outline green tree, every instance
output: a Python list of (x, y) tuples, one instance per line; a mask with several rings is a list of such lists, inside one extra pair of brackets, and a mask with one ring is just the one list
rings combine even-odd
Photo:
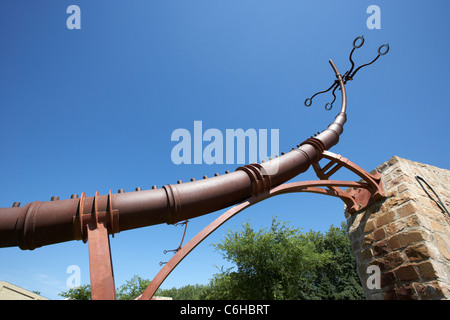
[(163, 289), (158, 289), (154, 296), (170, 297), (174, 300), (203, 300), (207, 294), (212, 288), (208, 285), (201, 285), (197, 284), (195, 285), (189, 285), (183, 286), (179, 288)]
[(78, 287), (69, 289), (68, 291), (59, 293), (59, 295), (69, 300), (90, 300), (91, 298), (91, 289), (90, 285), (85, 285)]
[(117, 295), (117, 300), (132, 300), (139, 296), (141, 294), (142, 294), (149, 284), (151, 280), (141, 278), (137, 275), (134, 275), (131, 279), (126, 281), (125, 284), (121, 285), (117, 290), (116, 297)]
[[(325, 234), (313, 231), (302, 233), (297, 229), (290, 227), (285, 223), (273, 219), (271, 227), (267, 229), (254, 230), (248, 222), (243, 224), (242, 231), (229, 231), (222, 242), (214, 245), (216, 249), (226, 259), (234, 263), (234, 267), (215, 274), (208, 285), (189, 285), (178, 288), (166, 289), (158, 289), (155, 295), (171, 297), (175, 300), (240, 299), (364, 299), (364, 294), (357, 275), (355, 263), (344, 222), (340, 228), (331, 226)], [(136, 275), (117, 289), (117, 300), (129, 300), (134, 299), (142, 293), (148, 285), (150, 281)], [(91, 296), (91, 289), (89, 284), (58, 294), (70, 300), (89, 300)]]
[(317, 252), (331, 252), (331, 258), (327, 263), (319, 267), (315, 270), (316, 278), (314, 285), (309, 298), (314, 299), (339, 300), (343, 299), (347, 300), (364, 299), (364, 293), (357, 274), (355, 259), (352, 252), (346, 229), (346, 225), (343, 221), (340, 228), (331, 226), (325, 235), (319, 232), (310, 231), (307, 235), (309, 239), (314, 245)]
[[(126, 281), (124, 284), (117, 288), (116, 293), (116, 300), (132, 300), (139, 296), (146, 288), (151, 281), (147, 279), (143, 279), (135, 274), (131, 279)], [(82, 286), (70, 289), (67, 291), (59, 293), (59, 295), (69, 300), (91, 300), (91, 289), (90, 285), (84, 285)]]
[(229, 231), (221, 243), (215, 244), (216, 250), (220, 251), (223, 257), (236, 265), (236, 270), (232, 268), (215, 275), (211, 284), (213, 289), (207, 298), (218, 299), (298, 299), (302, 292), (313, 285), (315, 279), (313, 271), (330, 260), (331, 254), (327, 251), (317, 252), (314, 245), (297, 229), (290, 227), (285, 223), (273, 219), (270, 229), (261, 229), (256, 232), (248, 222), (243, 224), (243, 231)]
[(242, 231), (229, 231), (222, 242), (214, 245), (225, 259), (234, 263), (235, 267), (222, 271), (214, 276), (211, 282), (211, 288), (203, 298), (210, 299), (359, 299), (363, 297), (361, 288), (355, 270), (355, 266), (344, 225), (339, 228), (331, 227), (325, 235), (319, 232), (300, 233), (299, 229), (293, 228), (284, 223), (273, 219), (270, 229), (260, 229), (257, 233), (248, 222), (244, 223)]

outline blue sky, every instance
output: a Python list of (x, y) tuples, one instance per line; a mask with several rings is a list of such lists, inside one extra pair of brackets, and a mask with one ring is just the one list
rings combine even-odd
[[(194, 121), (202, 121), (203, 129), (279, 129), (280, 152), (287, 151), (313, 134), (324, 129), (334, 118), (336, 111), (326, 112), (323, 107), (331, 95), (315, 97), (312, 107), (306, 109), (302, 102), (316, 92), (327, 88), (335, 78), (327, 60), (332, 59), (343, 74), (349, 67), (348, 55), (355, 37), (364, 35), (366, 44), (353, 55), (357, 65), (370, 61), (381, 44), (390, 43), (390, 52), (373, 65), (361, 70), (348, 85), (348, 120), (340, 142), (331, 151), (341, 154), (369, 171), (395, 155), (448, 169), (450, 157), (448, 121), (450, 117), (448, 106), (450, 86), (448, 53), (450, 49), (448, 18), (450, 3), (444, 0), (422, 1), (329, 1), (266, 0), (114, 1), (51, 0), (46, 1), (0, 0), (0, 152), (0, 207), (9, 207), (15, 202), (48, 201), (54, 194), (64, 200), (74, 193), (92, 195), (98, 190), (102, 194), (122, 188), (128, 191), (182, 181), (235, 169), (238, 165), (175, 165), (171, 160), (172, 132), (180, 127), (193, 132)], [(219, 267), (229, 265), (210, 245), (220, 241), (228, 229), (237, 229), (248, 219), (255, 228), (269, 226), (273, 215), (305, 230), (323, 231), (344, 221), (343, 203), (338, 199), (306, 194), (292, 194), (269, 199), (243, 212), (223, 226), (188, 256), (161, 286), (167, 288), (199, 283), (206, 284)], [(88, 247), (79, 240), (26, 251), (15, 248), (0, 248), (0, 278), (53, 299), (59, 299), (58, 292), (66, 290), (67, 266), (80, 266), (82, 284), (89, 283)], [(117, 234), (111, 241), (116, 287), (136, 274), (151, 280), (160, 269), (159, 263), (171, 257), (162, 250), (177, 248), (182, 235), (182, 227), (159, 225)], [(77, 4), (81, 10), (81, 30), (69, 30), (66, 26), (67, 6)], [(224, 211), (191, 220), (186, 237), (187, 241)], [(374, 4), (381, 8), (381, 30), (368, 30), (366, 8)], [(313, 173), (307, 172), (293, 181), (316, 179)], [(354, 179), (343, 172), (340, 177)]]

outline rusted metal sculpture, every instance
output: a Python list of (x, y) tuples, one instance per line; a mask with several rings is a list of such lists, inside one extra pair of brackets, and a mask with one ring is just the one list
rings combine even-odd
[[(326, 91), (340, 89), (342, 98), (340, 111), (328, 128), (315, 136), (306, 140), (287, 153), (263, 163), (256, 163), (237, 168), (235, 172), (202, 180), (183, 183), (165, 185), (161, 189), (141, 190), (134, 192), (125, 192), (121, 190), (116, 194), (99, 195), (97, 191), (93, 197), (72, 195), (71, 199), (61, 200), (54, 198), (50, 201), (36, 201), (21, 207), (16, 201), (11, 208), (0, 208), (0, 247), (18, 246), (22, 249), (33, 249), (43, 246), (73, 240), (88, 241), (90, 264), (92, 299), (115, 299), (114, 278), (109, 243), (109, 236), (122, 231), (164, 223), (173, 224), (233, 206), (186, 244), (182, 246), (184, 237), (173, 258), (169, 260), (139, 299), (151, 299), (157, 288), (183, 258), (212, 232), (235, 214), (256, 203), (279, 194), (294, 192), (312, 192), (341, 198), (347, 206), (347, 210), (352, 213), (363, 209), (372, 201), (384, 196), (384, 191), (380, 176), (370, 174), (348, 160), (327, 150), (337, 144), (347, 118), (347, 102), (345, 85), (363, 65), (352, 72), (354, 65), (351, 57), (355, 49), (361, 47), (364, 39), (359, 37), (354, 41), (350, 59), (352, 66), (342, 77), (333, 61), (329, 62), (336, 75), (336, 79), (332, 86)], [(341, 168), (347, 168), (361, 177), (361, 182), (328, 180), (331, 176)], [(282, 184), (307, 170), (312, 165), (320, 180)], [(322, 168), (318, 163), (323, 158), (328, 159), (329, 163)], [(305, 105), (310, 106), (314, 96), (305, 101)], [(372, 63), (381, 55), (387, 53), (389, 47), (382, 53), (379, 48), (379, 55)], [(355, 44), (358, 39), (362, 42), (359, 46)], [(345, 192), (341, 187), (351, 188)]]

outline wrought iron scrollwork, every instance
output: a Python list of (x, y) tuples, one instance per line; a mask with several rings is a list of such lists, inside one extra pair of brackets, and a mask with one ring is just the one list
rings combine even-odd
[[(169, 252), (171, 252), (175, 254), (182, 248), (182, 246), (186, 233), (187, 227), (189, 220), (185, 220), (185, 221), (174, 224), (174, 226), (183, 226), (184, 224), (184, 232), (181, 241), (179, 245), (176, 249), (166, 250), (163, 251), (164, 254), (166, 254)], [(167, 263), (168, 262), (160, 261), (159, 265), (161, 266)]]
[[(354, 79), (355, 74), (362, 68), (372, 64), (380, 57), (388, 53), (390, 48), (388, 44), (384, 44), (380, 46), (377, 52), (378, 54), (373, 60), (368, 63), (364, 64), (360, 66), (355, 69), (355, 64), (353, 60), (353, 54), (355, 50), (361, 48), (365, 41), (363, 36), (359, 36), (353, 40), (353, 47), (351, 51), (349, 56), (349, 60), (351, 64), (351, 68), (343, 74), (343, 78), (344, 84)], [(312, 99), (318, 95), (331, 91), (333, 96), (333, 100), (325, 104), (325, 108), (327, 111), (331, 110), (336, 99), (335, 91), (339, 88), (339, 83), (336, 79), (331, 86), (327, 90), (317, 92), (309, 98), (306, 99), (304, 103), (306, 107), (310, 107), (312, 103)]]

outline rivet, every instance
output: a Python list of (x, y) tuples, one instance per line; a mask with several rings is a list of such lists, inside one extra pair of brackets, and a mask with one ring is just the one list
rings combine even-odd
[(208, 178), (206, 174), (205, 176), (204, 174), (203, 179), (207, 179)]
[(124, 193), (124, 189), (120, 189), (119, 188), (118, 193)]
[(195, 181), (195, 178), (191, 178), (190, 181)]
[(18, 202), (14, 202), (12, 206), (13, 207), (20, 207), (20, 204), (22, 203)]
[(55, 201), (59, 200), (59, 197), (57, 196), (52, 196), (51, 199), (51, 201)]
[(214, 176), (219, 176), (219, 173), (215, 173)]
[(181, 184), (182, 182), (182, 180), (178, 180), (177, 183), (177, 184)]
[(137, 187), (136, 186), (135, 191), (141, 191), (141, 187)]
[(153, 184), (152, 189), (157, 189), (157, 187), (158, 186), (154, 185)]
[(230, 172), (231, 171), (227, 170), (226, 169), (225, 174), (229, 174)]
[(78, 194), (72, 194), (71, 197), (71, 199), (77, 199), (78, 198)]

